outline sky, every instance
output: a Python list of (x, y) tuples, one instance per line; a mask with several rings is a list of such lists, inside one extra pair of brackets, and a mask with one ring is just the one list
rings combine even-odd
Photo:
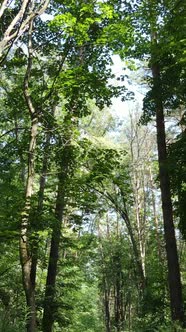
[[(131, 110), (137, 103), (142, 109), (143, 100), (145, 93), (144, 89), (139, 83), (134, 81), (134, 79), (137, 80), (137, 74), (127, 69), (128, 70), (122, 70), (125, 66), (124, 62), (122, 61), (118, 55), (114, 55), (112, 58), (113, 62), (112, 70), (114, 75), (115, 74), (117, 78), (121, 75), (128, 75), (129, 79), (130, 80), (119, 81), (115, 80), (114, 83), (118, 85), (124, 84), (128, 89), (134, 93), (134, 98), (135, 99), (122, 102), (120, 97), (118, 98), (113, 98), (112, 100), (113, 104), (111, 108), (111, 109), (113, 113), (114, 114), (121, 119), (126, 118), (128, 114), (129, 110)], [(136, 74), (136, 78), (134, 77)]]

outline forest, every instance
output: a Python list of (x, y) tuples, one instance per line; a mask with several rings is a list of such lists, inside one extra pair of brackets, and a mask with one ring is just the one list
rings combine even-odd
[[(186, 107), (186, 1), (180, 0), (0, 0), (0, 7), (0, 332), (177, 332), (186, 331)], [(116, 62), (121, 64), (119, 71), (115, 70)]]

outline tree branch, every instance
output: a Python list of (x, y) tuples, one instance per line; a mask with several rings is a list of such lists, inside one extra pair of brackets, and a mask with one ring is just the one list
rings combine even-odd
[(28, 128), (26, 127), (16, 127), (18, 128), (13, 128), (7, 131), (1, 135), (0, 134), (0, 139), (5, 136), (12, 132), (14, 132), (16, 130), (22, 130), (27, 129), (28, 131)]
[(33, 19), (30, 23), (28, 37), (28, 54), (29, 52), (28, 59), (28, 63), (26, 72), (24, 80), (24, 93), (25, 99), (30, 113), (32, 116), (35, 112), (35, 109), (33, 105), (29, 91), (29, 81), (31, 74), (32, 62), (33, 56), (32, 39), (33, 23)]
[[(3, 52), (8, 48), (10, 49), (12, 45), (29, 27), (30, 22), (37, 16), (42, 14), (45, 11), (49, 4), (50, 0), (45, 0), (41, 1), (40, 5), (34, 8), (35, 1), (25, 0), (23, 0), (21, 7), (19, 11), (10, 24), (5, 32), (3, 37), (1, 41), (0, 42), (0, 57), (2, 57)], [(6, 9), (8, 1), (6, 0), (5, 0), (2, 5), (0, 11), (0, 18), (3, 14), (5, 9)], [(27, 11), (28, 8), (29, 12), (24, 20), (24, 17)], [(20, 27), (15, 28), (16, 26), (19, 22), (21, 22), (19, 26)], [(10, 45), (11, 40), (12, 44)], [(10, 51), (8, 50), (7, 54)], [(29, 7), (31, 4), (30, 9)]]
[(5, 10), (7, 6), (8, 0), (4, 0), (1, 6), (0, 11), (0, 17), (3, 15), (4, 11)]

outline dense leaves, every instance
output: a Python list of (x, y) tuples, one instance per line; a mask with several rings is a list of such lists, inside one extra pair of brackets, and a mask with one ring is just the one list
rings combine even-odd
[[(123, 67), (130, 73), (141, 66), (148, 90), (144, 99), (142, 121), (147, 123), (154, 118), (157, 108), (157, 99), (161, 100), (167, 119), (181, 113), (179, 123), (181, 134), (175, 125), (176, 136), (171, 137), (165, 168), (169, 171), (177, 227), (176, 231), (184, 290), (183, 295), (185, 301), (185, 243), (179, 239), (179, 229), (186, 238), (185, 216), (186, 189), (185, 166), (186, 159), (185, 118), (185, 24), (185, 3), (180, 1), (139, 0), (132, 3), (128, 1), (67, 1), (46, 1), (1, 1), (0, 46), (1, 65), (0, 84), (0, 112), (1, 116), (0, 135), (0, 191), (1, 195), (0, 220), (1, 257), (0, 262), (0, 329), (6, 332), (17, 331), (42, 332), (61, 331), (75, 332), (152, 331), (179, 331), (179, 327), (171, 322), (169, 310), (170, 299), (167, 284), (167, 269), (157, 167), (157, 152), (155, 146), (154, 131), (149, 123), (146, 130), (138, 125), (141, 114), (131, 113), (121, 126), (111, 108), (113, 97), (126, 101), (131, 95), (125, 85), (126, 75), (121, 74), (119, 85), (112, 71), (113, 55), (118, 54), (124, 61)], [(151, 70), (155, 63), (159, 65), (159, 77), (155, 83)], [(152, 39), (152, 31), (156, 37), (156, 43)], [(11, 28), (6, 38), (7, 28)]]

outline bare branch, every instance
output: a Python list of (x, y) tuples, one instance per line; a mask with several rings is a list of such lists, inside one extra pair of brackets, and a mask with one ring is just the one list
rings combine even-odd
[(33, 8), (30, 12), (30, 15), (22, 22), (20, 27), (18, 31), (13, 33), (10, 37), (10, 40), (16, 37), (16, 41), (15, 39), (16, 42), (20, 37), (28, 28), (30, 21), (34, 19), (36, 16), (40, 16), (46, 9), (47, 8), (50, 1), (51, 0), (45, 0), (47, 1), (43, 1), (40, 5), (41, 6), (43, 2), (43, 6), (39, 9), (35, 9), (35, 12)]
[(49, 4), (50, 0), (43, 0), (40, 5), (41, 8), (37, 11), (36, 10), (35, 15), (40, 15), (44, 13), (44, 12), (47, 8)]
[(8, 42), (12, 39), (10, 35), (15, 26), (18, 22), (20, 20), (21, 20), (25, 12), (30, 1), (31, 0), (24, 0), (21, 7), (19, 11), (12, 21), (7, 29), (4, 34), (4, 36), (1, 42), (0, 43), (0, 53), (2, 53), (4, 49)]
[[(22, 3), (21, 7), (19, 11), (10, 24), (5, 32), (3, 37), (1, 41), (0, 42), (0, 57), (1, 57), (3, 53), (7, 48), (11, 48), (12, 45), (29, 27), (30, 22), (37, 16), (41, 15), (45, 11), (49, 4), (50, 0), (44, 0), (40, 2), (39, 6), (34, 6), (35, 1), (27, 0), (23, 0)], [(8, 0), (5, 0), (2, 5), (0, 9), (0, 17), (3, 15), (4, 11), (7, 7)], [(27, 16), (26, 14), (27, 10), (28, 10)], [(19, 22), (19, 26), (17, 28), (17, 26)], [(10, 42), (12, 42), (11, 46)]]
[(1, 135), (0, 134), (0, 139), (5, 136), (9, 134), (10, 133), (14, 132), (16, 130), (23, 130), (27, 129), (28, 131), (28, 127), (16, 127), (18, 128), (13, 128), (5, 132)]

